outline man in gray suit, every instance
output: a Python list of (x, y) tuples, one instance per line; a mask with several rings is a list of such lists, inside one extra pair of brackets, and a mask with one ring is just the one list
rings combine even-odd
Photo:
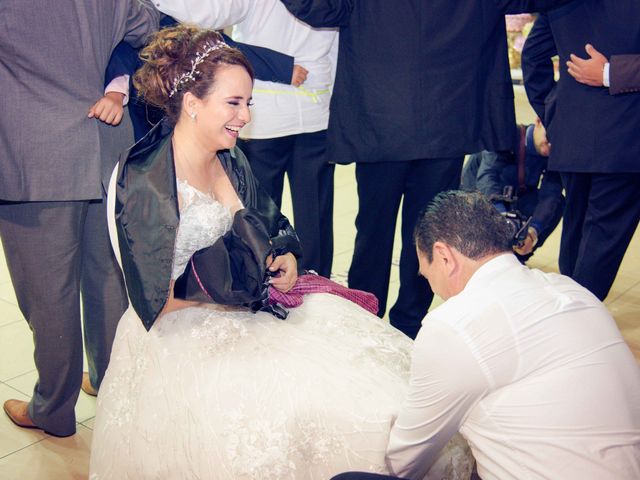
[(19, 306), (32, 331), (35, 345), (35, 362), (39, 377), (30, 403), (9, 399), (4, 406), (6, 413), (18, 426), (42, 429), (55, 436), (71, 436), (76, 430), (74, 408), (82, 381), (82, 337), (80, 313), (80, 294), (82, 298), (85, 339), (92, 386), (98, 388), (107, 365), (115, 329), (127, 302), (122, 280), (109, 245), (103, 194), (108, 175), (117, 161), (118, 149), (124, 147), (133, 136), (87, 116), (89, 109), (103, 93), (105, 69), (112, 50), (123, 39), (139, 47), (157, 27), (158, 13), (140, 0), (102, 0), (98, 2), (66, 0), (53, 4), (47, 1), (3, 0), (0, 4), (0, 142), (0, 235)]

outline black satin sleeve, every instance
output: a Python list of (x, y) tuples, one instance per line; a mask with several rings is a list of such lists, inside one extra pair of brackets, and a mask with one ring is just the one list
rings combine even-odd
[(302, 256), (302, 250), (299, 239), (293, 227), (287, 218), (281, 212), (273, 201), (260, 186), (252, 172), (247, 158), (239, 148), (235, 146), (233, 150), (219, 153), (220, 160), (245, 207), (251, 208), (258, 212), (263, 220), (276, 256), (287, 253), (291, 253), (298, 258)]
[(213, 302), (225, 305), (249, 305), (255, 302), (262, 302), (267, 296), (267, 280), (266, 260), (272, 253), (272, 245), (265, 226), (265, 220), (261, 213), (251, 208), (245, 208), (235, 214), (230, 230), (212, 245), (194, 253), (181, 276), (176, 281), (174, 287), (174, 296), (179, 299), (209, 303)]

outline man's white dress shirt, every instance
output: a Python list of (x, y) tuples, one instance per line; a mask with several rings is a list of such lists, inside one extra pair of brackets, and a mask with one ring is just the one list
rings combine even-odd
[(387, 460), (395, 474), (404, 478), (421, 478), (442, 446), (458, 429), (470, 444), (482, 479), (533, 479), (628, 480), (640, 478), (640, 370), (609, 312), (592, 294), (569, 278), (558, 274), (548, 274), (522, 266), (512, 254), (504, 254), (489, 261), (476, 271), (462, 292), (451, 298), (426, 316), (414, 346), (409, 394), (391, 431)]
[(295, 18), (279, 0), (155, 0), (155, 4), (159, 10), (181, 22), (195, 24), (205, 28), (218, 29), (234, 26), (232, 36), (235, 41), (268, 48), (294, 57), (294, 62), (308, 70), (308, 78), (301, 87), (259, 80), (255, 81), (253, 93), (252, 121), (241, 130), (241, 138), (264, 139), (324, 130), (328, 127), (329, 105), (336, 67), (338, 36), (338, 29), (315, 29)]

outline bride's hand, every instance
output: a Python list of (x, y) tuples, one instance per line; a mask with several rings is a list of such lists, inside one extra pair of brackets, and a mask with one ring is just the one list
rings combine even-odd
[(282, 292), (287, 292), (293, 288), (297, 279), (297, 262), (295, 256), (288, 252), (287, 254), (275, 257), (275, 258), (268, 267), (271, 272), (279, 272), (278, 276), (271, 277), (270, 282), (273, 287)]

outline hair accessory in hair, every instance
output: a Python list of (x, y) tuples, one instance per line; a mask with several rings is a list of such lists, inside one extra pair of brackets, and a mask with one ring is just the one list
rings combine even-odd
[(229, 48), (225, 42), (220, 41), (215, 43), (209, 42), (205, 43), (202, 51), (197, 53), (195, 58), (191, 60), (192, 65), (191, 70), (188, 72), (175, 77), (173, 83), (172, 88), (169, 94), (169, 98), (173, 97), (181, 88), (184, 85), (191, 81), (195, 81), (195, 75), (200, 73), (197, 68), (211, 53), (221, 48)]

